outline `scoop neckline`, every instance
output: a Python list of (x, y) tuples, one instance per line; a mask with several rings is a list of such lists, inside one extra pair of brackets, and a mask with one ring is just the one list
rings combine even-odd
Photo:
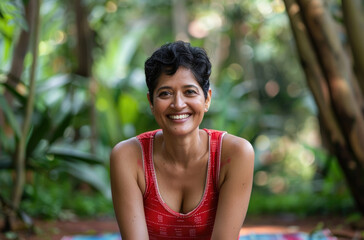
[(170, 208), (166, 202), (164, 201), (162, 196), (159, 190), (157, 177), (156, 174), (154, 162), (154, 143), (155, 137), (158, 132), (162, 132), (162, 130), (157, 130), (153, 135), (151, 143), (151, 151), (152, 173), (154, 184), (154, 189), (155, 189), (158, 200), (165, 209), (172, 214), (179, 217), (188, 217), (192, 215), (202, 207), (202, 204), (207, 196), (208, 188), (210, 181), (211, 156), (210, 146), (211, 140), (211, 136), (208, 130), (204, 128), (203, 130), (207, 133), (208, 137), (208, 149), (209, 153), (208, 158), (208, 165), (206, 170), (207, 172), (205, 182), (205, 184), (202, 196), (199, 202), (194, 209), (186, 213), (181, 213), (174, 210)]

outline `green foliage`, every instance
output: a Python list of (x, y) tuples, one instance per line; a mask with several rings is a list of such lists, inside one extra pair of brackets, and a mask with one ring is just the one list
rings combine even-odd
[[(88, 19), (92, 32), (93, 59), (92, 80), (73, 74), (80, 61), (76, 55), (77, 35), (72, 1), (58, 1), (42, 0), (41, 30), (35, 110), (27, 146), (27, 166), (35, 178), (27, 184), (22, 208), (33, 215), (54, 218), (66, 217), (70, 214), (93, 216), (100, 213), (112, 214), (107, 162), (111, 149), (117, 142), (158, 127), (149, 108), (143, 67), (145, 59), (161, 44), (175, 40), (173, 17), (173, 5), (171, 1), (130, 1), (83, 1), (89, 14)], [(245, 138), (253, 143), (256, 153), (254, 187), (249, 213), (293, 212), (299, 214), (347, 213), (353, 211), (354, 207), (336, 160), (321, 148), (315, 105), (307, 88), (297, 60), (288, 21), (281, 1), (230, 1), (226, 2), (190, 1), (186, 4), (187, 34), (191, 43), (195, 46), (204, 47), (211, 57), (213, 72), (211, 78), (213, 95), (212, 104), (201, 127), (220, 129)], [(5, 84), (6, 75), (10, 68), (11, 56), (19, 31), (27, 28), (24, 24), (24, 9), (18, 1), (5, 0), (0, 3), (0, 66), (0, 106), (5, 118), (6, 128), (0, 130), (0, 172), (0, 185), (6, 188), (5, 195), (9, 197), (12, 184), (10, 169), (24, 109), (30, 55), (26, 57), (22, 82), (25, 92), (14, 89)], [(5, 89), (11, 92), (16, 104), (8, 105), (4, 96)], [(93, 139), (93, 132), (96, 128), (97, 140)], [(93, 117), (93, 108), (97, 111)]]
[(48, 175), (34, 173), (33, 184), (26, 184), (24, 200), (21, 206), (22, 209), (26, 209), (28, 213), (34, 216), (53, 219), (56, 218), (72, 218), (75, 216), (83, 216), (112, 215), (112, 205), (109, 199), (100, 193), (92, 191), (88, 185), (80, 185), (76, 179), (67, 177), (64, 173), (59, 173), (58, 178), (62, 179), (60, 182), (59, 179), (50, 180)]
[(0, 3), (0, 54), (0, 69), (3, 70), (3, 65), (9, 61), (11, 57), (11, 46), (13, 41), (14, 41), (13, 37), (14, 33), (21, 29), (28, 30), (28, 25), (25, 20), (25, 16), (24, 9), (23, 5), (20, 0), (2, 0)]
[[(297, 176), (293, 178), (286, 175), (289, 172), (282, 169), (279, 175), (290, 186), (285, 186), (286, 190), (277, 194), (278, 185), (273, 183), (278, 176), (268, 176), (267, 185), (255, 184), (249, 208), (249, 214), (268, 214), (279, 213), (288, 214), (292, 212), (302, 216), (313, 215), (329, 215), (334, 213), (346, 216), (355, 212), (354, 203), (345, 185), (341, 171), (337, 163), (333, 162), (328, 175), (324, 178), (318, 176), (315, 180), (311, 178), (305, 181), (300, 180)], [(269, 172), (273, 175), (275, 173)]]
[(18, 138), (20, 137), (20, 128), (12, 111), (6, 101), (4, 97), (2, 95), (0, 98), (0, 105), (3, 110), (5, 116), (15, 133), (15, 137)]
[(26, 30), (28, 30), (28, 24), (27, 24), (25, 19), (24, 18), (25, 13), (24, 12), (24, 8), (21, 0), (4, 0), (0, 2), (0, 18), (2, 19), (1, 24), (1, 33), (6, 36), (4, 37), (9, 37), (9, 33), (8, 31), (12, 28), (8, 28), (12, 25), (17, 25)]
[[(75, 149), (71, 148), (69, 141), (65, 136), (66, 130), (70, 128), (73, 119), (75, 119), (84, 107), (84, 99), (80, 90), (76, 95), (64, 90), (74, 87), (75, 81), (65, 80), (65, 78), (59, 77), (50, 79), (45, 85), (39, 87), (38, 92), (38, 100), (36, 106), (32, 123), (32, 129), (28, 138), (26, 155), (27, 163), (27, 168), (32, 171), (39, 172), (64, 171), (82, 181), (91, 184), (108, 198), (110, 194), (109, 187), (106, 180), (108, 178), (105, 167), (92, 167), (89, 165), (97, 165), (102, 166), (106, 163), (94, 155), (82, 151), (82, 148)], [(14, 135), (13, 141), (9, 141), (9, 137), (4, 134), (0, 134), (1, 145), (4, 146), (0, 165), (3, 170), (12, 168), (11, 161), (13, 155), (16, 150), (17, 135)], [(22, 104), (24, 96), (18, 94), (13, 96), (19, 97), (18, 107), (13, 107), (13, 111), (10, 110), (3, 96), (0, 97), (5, 115), (13, 130), (16, 130), (21, 123), (17, 120), (22, 118), (23, 108)], [(42, 209), (34, 208), (37, 213), (46, 215), (47, 207), (47, 201), (55, 206), (49, 206), (49, 215), (54, 217), (61, 211), (62, 207), (57, 201), (53, 202), (53, 197), (62, 192), (62, 188), (46, 195), (42, 194)], [(33, 197), (38, 198), (37, 192), (33, 195), (29, 193), (36, 190), (35, 186), (28, 185), (29, 194)], [(56, 95), (53, 99), (47, 98), (48, 101), (41, 101), (44, 93), (48, 95), (52, 94)], [(12, 182), (2, 182), (2, 185), (10, 188)], [(57, 89), (50, 87), (52, 85), (58, 85)], [(58, 96), (53, 91), (60, 93)], [(41, 200), (36, 200), (35, 205)], [(12, 92), (18, 92), (14, 88)], [(74, 105), (73, 101), (78, 101)]]

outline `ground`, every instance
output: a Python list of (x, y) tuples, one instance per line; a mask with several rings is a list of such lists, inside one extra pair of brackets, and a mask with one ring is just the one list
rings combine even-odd
[[(336, 216), (327, 217), (317, 216), (301, 218), (291, 215), (284, 215), (280, 216), (248, 216), (242, 229), (241, 230), (242, 233), (247, 233), (251, 232), (258, 233), (295, 232), (300, 231), (309, 233), (317, 229), (328, 229), (339, 239), (364, 239), (364, 230), (363, 226), (349, 224), (346, 220), (341, 217), (334, 217)], [(30, 234), (23, 230), (20, 230), (17, 234), (17, 239), (15, 235), (8, 234), (7, 237), (15, 237), (12, 239), (27, 240), (59, 240), (64, 236), (68, 236), (82, 234), (92, 234), (116, 232), (119, 230), (114, 219), (106, 218), (102, 219), (75, 219), (71, 221), (55, 221), (35, 220), (35, 230), (36, 234)], [(0, 239), (7, 239), (4, 234), (0, 234)]]

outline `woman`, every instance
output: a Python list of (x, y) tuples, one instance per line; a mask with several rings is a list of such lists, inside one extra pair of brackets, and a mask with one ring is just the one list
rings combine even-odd
[(145, 133), (138, 136), (121, 142), (113, 148), (110, 158), (111, 184), (114, 208), (122, 239), (219, 239), (224, 240), (237, 239), (247, 211), (252, 185), (254, 154), (251, 144), (244, 139), (224, 132), (198, 128), (209, 108), (211, 100), (211, 89), (209, 89), (209, 78), (211, 71), (211, 64), (204, 50), (190, 46), (190, 44), (179, 41), (161, 46), (145, 63), (146, 80), (149, 91), (147, 95), (152, 113), (161, 129)]

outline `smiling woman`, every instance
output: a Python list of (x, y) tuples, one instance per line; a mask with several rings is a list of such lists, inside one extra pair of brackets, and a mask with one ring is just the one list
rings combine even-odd
[[(162, 74), (159, 79), (153, 94), (148, 94), (151, 109), (159, 126), (163, 129), (165, 134), (172, 135), (183, 135), (196, 130), (202, 121), (204, 114), (209, 107), (211, 96), (211, 92), (209, 89), (206, 100), (202, 89), (197, 82), (192, 72), (188, 69), (184, 67), (180, 67), (175, 74), (171, 75)], [(149, 98), (154, 95), (153, 99)]]
[(145, 63), (146, 82), (149, 90), (147, 97), (153, 114), (160, 128), (121, 142), (114, 147), (110, 157), (111, 180), (114, 208), (122, 239), (237, 239), (247, 211), (252, 186), (254, 151), (250, 143), (242, 138), (220, 131), (199, 128), (205, 114), (208, 110), (211, 102), (211, 89), (209, 89), (209, 79), (211, 71), (211, 65), (205, 51), (201, 48), (193, 47), (188, 43), (179, 41), (161, 46)]

